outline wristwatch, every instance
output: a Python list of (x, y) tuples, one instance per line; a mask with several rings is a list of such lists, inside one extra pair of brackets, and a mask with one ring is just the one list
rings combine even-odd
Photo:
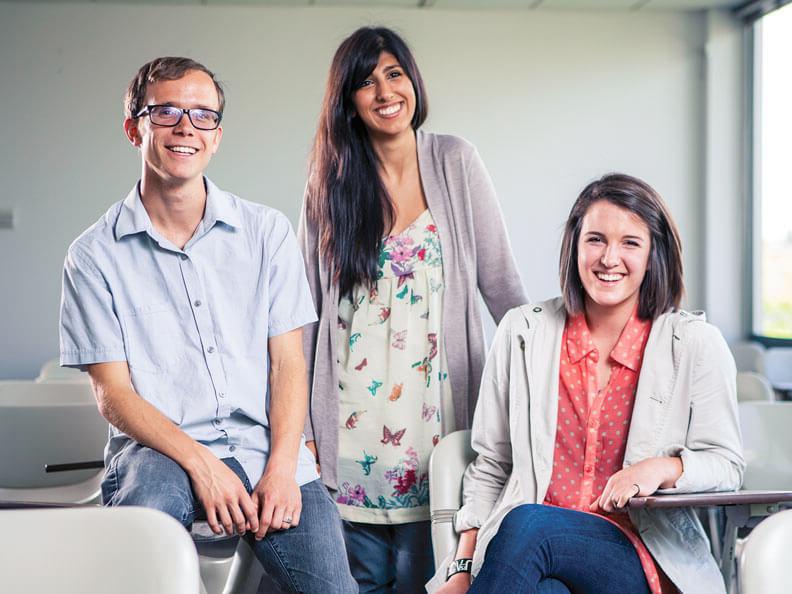
[(450, 563), (447, 570), (446, 581), (454, 575), (458, 573), (471, 573), (472, 565), (472, 558), (462, 558), (454, 560)]

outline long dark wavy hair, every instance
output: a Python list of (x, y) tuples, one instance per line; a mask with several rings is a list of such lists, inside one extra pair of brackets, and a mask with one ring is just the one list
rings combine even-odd
[(394, 219), (393, 205), (378, 173), (378, 159), (365, 126), (357, 115), (353, 102), (353, 95), (375, 68), (382, 52), (389, 52), (395, 57), (412, 83), (415, 94), (415, 112), (411, 122), (413, 130), (417, 130), (426, 119), (427, 105), (424, 84), (413, 56), (403, 39), (392, 30), (382, 27), (363, 27), (353, 33), (341, 43), (332, 61), (312, 152), (306, 201), (308, 218), (318, 228), (320, 256), (332, 267), (341, 295), (349, 295), (357, 284), (370, 287), (376, 280), (377, 264), (382, 237), (389, 231)]

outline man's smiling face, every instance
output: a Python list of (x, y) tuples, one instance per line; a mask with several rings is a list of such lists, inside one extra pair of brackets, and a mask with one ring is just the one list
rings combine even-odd
[[(213, 155), (218, 149), (222, 135), (222, 128), (211, 130), (198, 130), (193, 125), (185, 113), (177, 125), (170, 127), (153, 124), (147, 115), (125, 121), (125, 129), (130, 141), (141, 150), (144, 163), (144, 177), (152, 177), (167, 185), (177, 185), (188, 184), (201, 178)], [(219, 111), (219, 98), (213, 81), (206, 73), (196, 70), (191, 70), (177, 80), (165, 80), (149, 83), (147, 87), (145, 105), (167, 105), (188, 109), (203, 108)]]

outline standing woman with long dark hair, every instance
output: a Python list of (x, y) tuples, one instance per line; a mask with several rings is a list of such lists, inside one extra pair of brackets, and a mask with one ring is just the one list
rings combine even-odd
[(526, 301), (491, 180), (474, 147), (462, 139), (417, 131), (427, 116), (426, 92), (416, 63), (404, 41), (388, 28), (359, 28), (340, 45), (332, 62), (316, 136), (302, 220), (299, 233), (320, 320), (306, 336), (306, 355), (312, 363), (311, 401), (306, 433), (309, 447), (314, 446), (323, 479), (340, 509), (351, 567), (362, 592), (418, 592), (433, 573), (427, 467), (430, 452), (442, 434), (469, 427), (485, 357), (478, 290), (496, 323), (509, 309)]

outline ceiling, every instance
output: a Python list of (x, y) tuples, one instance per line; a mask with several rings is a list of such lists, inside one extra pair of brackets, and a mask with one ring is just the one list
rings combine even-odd
[[(555, 9), (618, 10), (697, 10), (713, 8), (734, 8), (745, 3), (745, 0), (71, 0), (75, 2), (109, 4), (155, 5), (155, 4), (220, 6), (227, 5), (253, 5), (302, 6), (356, 6), (372, 8), (401, 7), (415, 7), (452, 9), (456, 8), (485, 10), (490, 9), (508, 9), (551, 10)], [(51, 2), (54, 0), (11, 0), (19, 2)]]

